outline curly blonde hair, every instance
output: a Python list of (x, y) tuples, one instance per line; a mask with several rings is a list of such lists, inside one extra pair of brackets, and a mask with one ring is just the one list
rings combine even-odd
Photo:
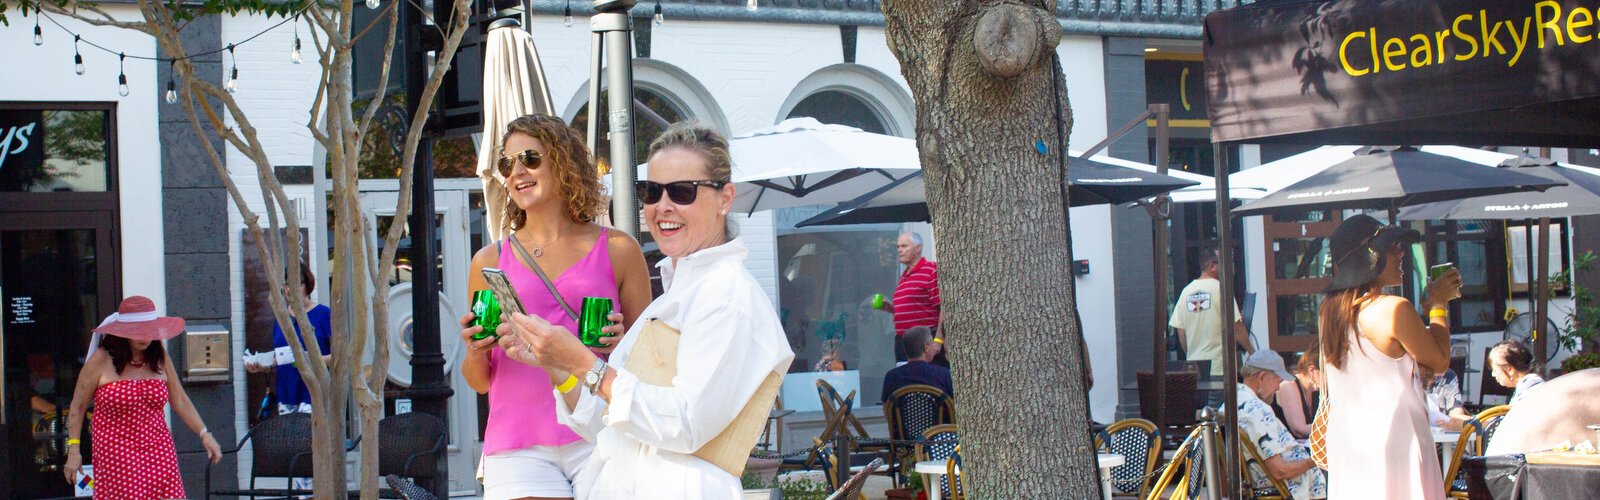
[[(558, 186), (558, 191), (566, 201), (566, 215), (572, 222), (589, 223), (606, 210), (606, 199), (602, 194), (598, 170), (579, 132), (557, 118), (541, 114), (531, 114), (513, 120), (507, 126), (507, 131), (502, 138), (502, 145), (512, 134), (521, 133), (539, 140), (545, 147), (541, 167), (551, 169)], [(527, 214), (510, 198), (509, 192), (504, 201), (505, 205), (503, 228), (514, 231), (526, 225)]]

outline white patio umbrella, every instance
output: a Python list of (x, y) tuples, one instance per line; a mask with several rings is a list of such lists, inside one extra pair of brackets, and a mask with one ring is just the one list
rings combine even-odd
[(496, 242), (506, 235), (501, 226), (504, 215), (504, 200), (507, 195), (502, 178), (496, 168), (507, 123), (516, 118), (535, 113), (551, 114), (553, 109), (543, 70), (531, 35), (514, 19), (503, 19), (492, 23), (486, 37), (482, 104), (483, 132), (479, 143), (477, 173), (484, 185), (486, 235)]
[(737, 196), (733, 204), (733, 211), (745, 213), (781, 208), (845, 202), (862, 195), (921, 169), (915, 140), (872, 133), (848, 126), (823, 124), (812, 118), (789, 118), (776, 125), (740, 134), (729, 140), (733, 163), (732, 179), (736, 184)]

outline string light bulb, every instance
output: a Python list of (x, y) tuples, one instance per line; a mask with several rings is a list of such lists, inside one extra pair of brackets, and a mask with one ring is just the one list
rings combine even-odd
[(229, 54), (231, 65), (229, 78), (223, 88), (229, 93), (233, 93), (237, 92), (238, 86), (238, 72), (235, 52), (233, 44), (228, 44), (227, 49)]
[(754, 11), (758, 10), (758, 0), (748, 0), (745, 8), (749, 11)]
[(664, 22), (664, 18), (661, 4), (659, 0), (657, 0), (654, 7), (654, 12), (653, 21), (654, 25), (661, 26)]
[(39, 22), (39, 18), (41, 15), (39, 7), (36, 7), (35, 14), (35, 25), (33, 29), (33, 43), (37, 46), (42, 46), (43, 42), (42, 31)]
[(125, 72), (125, 59), (126, 57), (124, 53), (119, 53), (119, 72), (118, 81), (119, 83), (118, 92), (120, 96), (125, 97), (130, 96), (130, 89), (127, 83), (127, 78)]
[(294, 22), (294, 34), (293, 45), (291, 55), (291, 61), (295, 64), (300, 64), (304, 61), (300, 50), (302, 46), (300, 37), (298, 35), (298, 22), (299, 14), (296, 14)]
[(74, 35), (74, 70), (76, 74), (80, 76), (85, 74), (86, 68), (78, 45), (82, 37), (78, 35)]
[(574, 23), (571, 8), (571, 0), (567, 0), (564, 10), (564, 23), (565, 27), (572, 27)]
[(380, 4), (380, 0), (366, 0), (365, 5), (370, 9), (376, 10), (375, 9), (379, 8)]
[(169, 75), (164, 98), (166, 103), (171, 104), (176, 104), (178, 95), (175, 86), (173, 75), (175, 71), (175, 60), (169, 63)]

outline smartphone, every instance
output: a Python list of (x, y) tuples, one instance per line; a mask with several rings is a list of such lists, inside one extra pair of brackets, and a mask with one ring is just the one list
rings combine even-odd
[(1430, 267), (1428, 272), (1429, 280), (1430, 281), (1436, 280), (1455, 266), (1453, 262), (1448, 262)]
[(524, 309), (505, 272), (497, 268), (490, 268), (481, 269), (491, 291), (492, 290), (500, 306), (502, 312), (508, 316), (514, 313), (524, 313)]

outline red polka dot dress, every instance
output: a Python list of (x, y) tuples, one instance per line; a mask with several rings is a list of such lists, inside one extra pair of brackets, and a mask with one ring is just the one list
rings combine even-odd
[(165, 418), (164, 409), (168, 401), (167, 381), (162, 378), (117, 381), (99, 387), (95, 395), (91, 429), (94, 445), (92, 460), (94, 476), (94, 498), (109, 500), (154, 500), (186, 497), (177, 463), (173, 439)]

